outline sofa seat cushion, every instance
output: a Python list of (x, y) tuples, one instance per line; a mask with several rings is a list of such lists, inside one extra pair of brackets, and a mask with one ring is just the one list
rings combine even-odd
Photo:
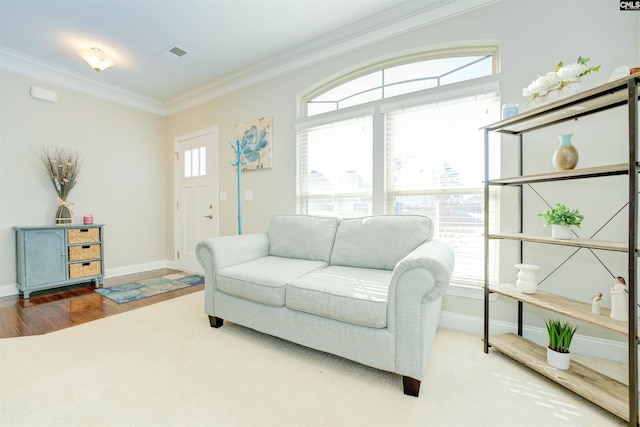
[(345, 322), (375, 328), (385, 328), (387, 324), (387, 312), (388, 290), (392, 274), (392, 271), (338, 266), (331, 266), (303, 276), (291, 282), (286, 291), (286, 306), (292, 309), (326, 317)]
[(271, 306), (285, 306), (285, 284), (305, 274), (326, 266), (326, 262), (303, 260), (268, 256), (222, 269), (216, 275), (216, 283), (219, 290), (227, 294)]

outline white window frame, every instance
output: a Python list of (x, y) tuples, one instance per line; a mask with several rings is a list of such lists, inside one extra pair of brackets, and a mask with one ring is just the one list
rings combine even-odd
[[(396, 110), (486, 92), (495, 91), (499, 93), (499, 82), (497, 72), (497, 49), (490, 49), (485, 47), (462, 51), (472, 55), (476, 54), (480, 51), (487, 53), (491, 52), (494, 56), (494, 75), (482, 77), (402, 95), (312, 116), (303, 118), (296, 123), (296, 132), (299, 133), (313, 127), (345, 120), (367, 114), (373, 114), (373, 180), (372, 198), (373, 204), (372, 215), (378, 215), (386, 213), (386, 202), (385, 169), (386, 159), (384, 135), (385, 123), (385, 113)], [(352, 73), (329, 83), (301, 98), (301, 115), (306, 116), (306, 102), (329, 88), (334, 87), (358, 76), (371, 72), (374, 68), (370, 67), (357, 73)], [(452, 282), (447, 294), (478, 299), (483, 299), (482, 287)], [(296, 205), (299, 213), (305, 213), (300, 210), (302, 205), (299, 185), (298, 186)], [(300, 181), (300, 161), (297, 157), (296, 178), (298, 185)], [(495, 273), (497, 278), (498, 255), (499, 251), (491, 251), (496, 254), (495, 267)], [(413, 56), (413, 61), (424, 60), (427, 55)], [(409, 62), (405, 58), (393, 62), (396, 65)], [(391, 62), (386, 62), (383, 66), (388, 67)], [(499, 168), (499, 163), (491, 163)]]

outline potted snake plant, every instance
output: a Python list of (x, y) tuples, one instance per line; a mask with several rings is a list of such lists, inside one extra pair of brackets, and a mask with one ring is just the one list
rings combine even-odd
[(569, 348), (574, 335), (578, 327), (567, 322), (555, 319), (544, 320), (545, 322), (549, 338), (549, 344), (547, 348), (547, 362), (552, 366), (562, 370), (566, 370), (569, 369), (570, 363), (570, 355)]

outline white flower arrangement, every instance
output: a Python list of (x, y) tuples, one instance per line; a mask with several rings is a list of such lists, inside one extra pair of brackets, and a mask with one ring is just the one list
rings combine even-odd
[(580, 56), (575, 63), (564, 65), (562, 61), (558, 63), (554, 71), (543, 75), (539, 75), (537, 79), (531, 82), (522, 92), (523, 96), (527, 97), (530, 103), (539, 98), (547, 99), (546, 98), (552, 90), (561, 90), (568, 85), (580, 81), (580, 78), (590, 73), (599, 71), (601, 65), (588, 67), (587, 63), (591, 58), (584, 58)]

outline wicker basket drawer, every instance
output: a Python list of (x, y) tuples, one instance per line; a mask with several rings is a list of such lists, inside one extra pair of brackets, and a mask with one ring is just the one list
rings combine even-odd
[(85, 243), (98, 242), (100, 241), (100, 229), (96, 227), (92, 227), (88, 228), (78, 228), (68, 229), (68, 243), (71, 244)]
[(75, 261), (95, 259), (101, 258), (101, 249), (99, 244), (92, 244), (94, 245), (89, 245), (69, 246), (69, 261)]
[(101, 261), (92, 261), (90, 262), (78, 263), (74, 263), (69, 265), (69, 278), (72, 279), (83, 277), (99, 275), (102, 273), (101, 265)]

